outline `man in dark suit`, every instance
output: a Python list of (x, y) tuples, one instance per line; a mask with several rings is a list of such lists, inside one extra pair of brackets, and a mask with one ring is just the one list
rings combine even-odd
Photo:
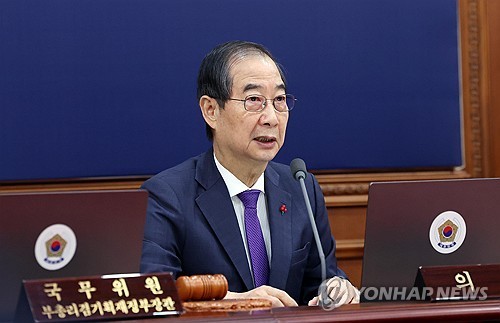
[[(282, 70), (268, 50), (259, 44), (240, 41), (234, 41), (217, 46), (204, 59), (200, 67), (198, 79), (198, 97), (208, 136), (213, 144), (212, 149), (177, 166), (162, 172), (144, 183), (143, 187), (149, 191), (149, 200), (142, 254), (141, 272), (172, 271), (175, 276), (201, 274), (224, 274), (229, 284), (228, 298), (266, 298), (272, 300), (274, 306), (293, 306), (299, 304), (316, 304), (321, 278), (320, 260), (299, 183), (292, 177), (289, 167), (272, 161), (284, 142), (289, 112), (294, 106), (295, 98), (286, 92), (286, 81)], [(325, 256), (327, 277), (337, 277), (344, 289), (338, 304), (351, 302), (356, 299), (357, 291), (345, 278), (345, 274), (337, 267), (335, 255), (335, 242), (331, 234), (323, 195), (314, 175), (308, 174), (306, 184)]]

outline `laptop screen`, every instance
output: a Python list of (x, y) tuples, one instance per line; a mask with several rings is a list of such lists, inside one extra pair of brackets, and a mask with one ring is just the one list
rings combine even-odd
[(500, 253), (497, 247), (500, 243), (500, 236), (498, 232), (500, 225), (500, 179), (463, 179), (459, 180), (445, 180), (372, 183), (369, 189), (362, 277), (362, 285), (365, 289), (371, 287), (413, 287), (419, 266), (456, 265), (483, 264), (500, 263)]
[(139, 272), (140, 258), (147, 201), (147, 192), (142, 190), (122, 190), (120, 191), (81, 191), (75, 192), (0, 194), (0, 254), (3, 258), (0, 271), (3, 286), (0, 290), (0, 321), (12, 321), (23, 279), (66, 277)]

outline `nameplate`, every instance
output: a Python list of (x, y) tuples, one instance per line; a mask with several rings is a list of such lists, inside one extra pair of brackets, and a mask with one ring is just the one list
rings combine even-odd
[(426, 294), (426, 298), (432, 301), (455, 300), (476, 300), (495, 299), (500, 298), (500, 264), (479, 264), (475, 265), (439, 266), (425, 266), (419, 267), (415, 283), (414, 285), (423, 289), (422, 293)]
[(50, 279), (27, 280), (23, 281), (24, 289), (31, 311), (33, 318), (36, 322), (71, 321), (94, 321), (133, 318), (140, 318), (182, 314), (183, 309), (179, 298), (174, 280), (170, 273), (157, 273), (155, 274), (127, 274)]

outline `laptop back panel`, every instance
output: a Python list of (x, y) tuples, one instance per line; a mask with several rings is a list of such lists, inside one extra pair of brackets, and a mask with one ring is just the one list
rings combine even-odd
[(139, 272), (140, 259), (147, 200), (147, 192), (140, 190), (127, 190), (123, 191), (87, 191), (50, 193), (0, 194), (0, 253), (2, 260), (0, 275), (2, 282), (0, 293), (0, 321), (12, 320), (23, 279), (49, 278)]
[(419, 266), (456, 265), (500, 263), (500, 252), (497, 248), (500, 244), (500, 179), (466, 179), (456, 180), (397, 182), (371, 183), (369, 190), (362, 278), (362, 287), (413, 287)]

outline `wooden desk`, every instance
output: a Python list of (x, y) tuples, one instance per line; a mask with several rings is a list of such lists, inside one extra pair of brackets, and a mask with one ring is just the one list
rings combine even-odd
[[(388, 303), (371, 303), (348, 305), (329, 311), (324, 310), (318, 307), (310, 307), (304, 306), (292, 308), (278, 308), (270, 310), (243, 312), (225, 312), (187, 313), (179, 317), (159, 318), (143, 320), (139, 322), (185, 322), (189, 321), (206, 322), (233, 321), (244, 321), (255, 320), (259, 322), (359, 322), (379, 322), (391, 320), (400, 321), (430, 321), (469, 322), (500, 321), (500, 300), (488, 300), (486, 301), (465, 301), (432, 303), (426, 302)], [(133, 322), (128, 319), (128, 323)]]

